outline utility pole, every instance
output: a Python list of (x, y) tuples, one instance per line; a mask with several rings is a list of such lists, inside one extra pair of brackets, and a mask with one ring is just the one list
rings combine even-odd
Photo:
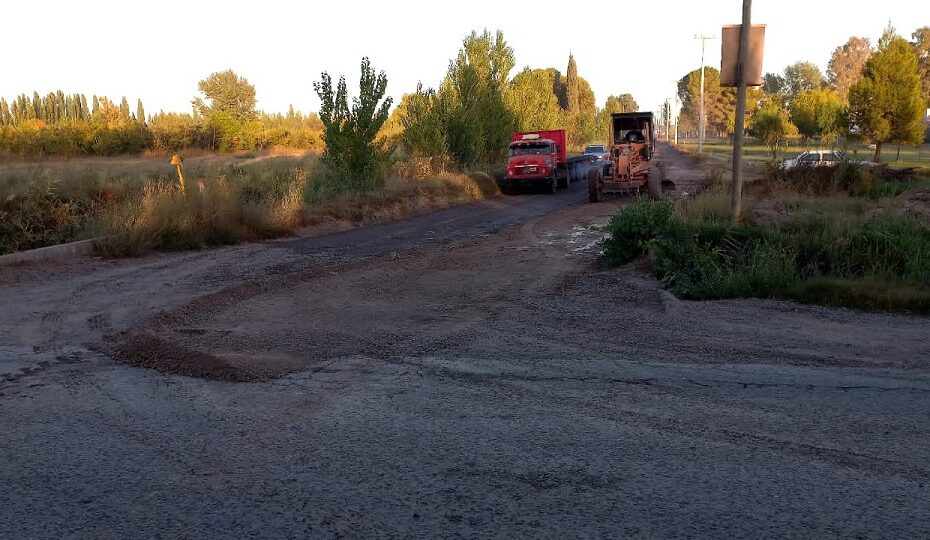
[(671, 110), (669, 104), (669, 100), (666, 98), (664, 106), (665, 132), (665, 136), (666, 142), (670, 142), (670, 137), (669, 133), (670, 129), (670, 118)]
[(703, 153), (704, 140), (706, 124), (704, 91), (705, 83), (705, 64), (704, 60), (705, 52), (705, 45), (707, 40), (713, 39), (713, 36), (699, 35), (695, 35), (694, 38), (701, 40), (701, 68), (700, 91), (699, 127), (699, 141), (698, 152)]
[(739, 221), (741, 212), (741, 196), (743, 176), (742, 177), (743, 138), (746, 104), (747, 82), (746, 65), (749, 60), (749, 41), (751, 29), (751, 0), (743, 0), (742, 21), (740, 32), (740, 39), (737, 68), (737, 100), (733, 152), (733, 178), (732, 207), (734, 224)]

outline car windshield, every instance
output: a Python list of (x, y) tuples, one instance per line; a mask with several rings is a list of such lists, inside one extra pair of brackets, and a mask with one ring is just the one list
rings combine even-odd
[(585, 154), (598, 153), (606, 153), (605, 146), (601, 145), (591, 145), (586, 147), (584, 152)]
[(510, 146), (509, 156), (532, 155), (538, 155), (551, 154), (550, 144), (542, 143), (523, 143)]

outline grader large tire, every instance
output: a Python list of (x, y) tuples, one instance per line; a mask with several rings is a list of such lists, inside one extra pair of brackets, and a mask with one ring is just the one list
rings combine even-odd
[(587, 184), (588, 182), (588, 198), (590, 203), (597, 203), (600, 199), (600, 172), (596, 169), (591, 169), (588, 173)]
[(654, 170), (647, 177), (647, 182), (648, 192), (651, 199), (658, 200), (663, 198), (661, 175), (660, 171)]

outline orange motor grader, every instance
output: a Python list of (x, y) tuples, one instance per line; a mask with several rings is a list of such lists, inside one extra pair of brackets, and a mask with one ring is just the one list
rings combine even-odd
[(588, 174), (588, 192), (590, 202), (598, 202), (604, 194), (615, 193), (637, 193), (645, 187), (653, 194), (652, 184), (659, 185), (656, 178), (649, 179), (652, 168), (652, 159), (655, 147), (654, 115), (650, 112), (638, 112), (636, 113), (616, 113), (611, 115), (609, 153), (607, 163), (602, 167), (592, 168)]

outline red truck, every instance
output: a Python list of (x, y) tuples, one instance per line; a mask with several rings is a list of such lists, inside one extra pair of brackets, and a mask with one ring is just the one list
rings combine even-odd
[(542, 130), (538, 131), (514, 133), (508, 149), (508, 159), (506, 177), (503, 187), (505, 191), (528, 185), (544, 186), (549, 193), (555, 193), (558, 188), (568, 187), (567, 154), (565, 144), (565, 130)]

